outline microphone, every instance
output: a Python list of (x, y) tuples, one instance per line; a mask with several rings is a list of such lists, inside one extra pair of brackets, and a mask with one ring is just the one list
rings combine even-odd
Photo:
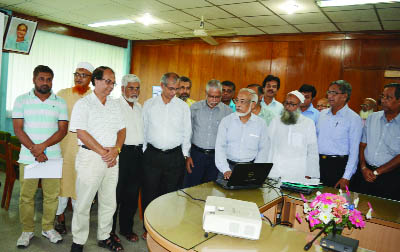
[(314, 241), (319, 237), (320, 237), (323, 232), (332, 224), (333, 224), (333, 228), (332, 233), (335, 234), (336, 234), (336, 224), (334, 220), (332, 219), (314, 238), (304, 246), (304, 250), (307, 251), (310, 249)]

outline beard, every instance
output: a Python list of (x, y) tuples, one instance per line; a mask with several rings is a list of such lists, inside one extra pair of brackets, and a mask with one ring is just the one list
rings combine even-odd
[(298, 109), (295, 111), (289, 111), (285, 109), (284, 110), (281, 116), (281, 122), (285, 124), (286, 125), (292, 125), (296, 124), (300, 115), (301, 114), (299, 109)]
[(184, 101), (185, 101), (189, 98), (189, 94), (185, 93), (182, 93), (179, 98)]
[(85, 86), (78, 84), (79, 85), (75, 85), (72, 89), (73, 94), (74, 93), (79, 93), (77, 94), (82, 95), (84, 94), (90, 89), (89, 85), (85, 85)]
[(43, 85), (39, 87), (36, 84), (35, 86), (35, 90), (41, 94), (47, 94), (51, 92), (51, 89), (49, 85)]
[(130, 102), (135, 103), (138, 101), (138, 97), (131, 97), (129, 98), (125, 96), (127, 95), (123, 94), (123, 98), (124, 97), (126, 101)]
[(251, 111), (251, 106), (250, 104), (248, 111), (243, 113), (236, 111), (235, 114), (240, 117), (247, 116)]

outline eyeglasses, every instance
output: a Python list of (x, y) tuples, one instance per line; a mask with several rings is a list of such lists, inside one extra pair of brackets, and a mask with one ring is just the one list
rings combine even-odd
[(315, 107), (320, 108), (327, 108), (330, 106), (326, 105), (318, 105)]
[(129, 87), (125, 88), (128, 89), (130, 91), (139, 91), (140, 89), (140, 87)]
[(222, 96), (213, 96), (207, 95), (207, 98), (213, 99), (217, 99), (217, 100), (221, 99)]
[(283, 104), (285, 106), (294, 107), (299, 105), (301, 103), (293, 103), (285, 101)]
[(326, 93), (327, 95), (331, 95), (335, 96), (339, 94), (343, 94), (345, 93), (341, 93), (336, 91), (329, 91), (329, 89)]
[(78, 78), (79, 77), (84, 78), (84, 79), (89, 77), (92, 75), (87, 75), (89, 74), (75, 72), (74, 74), (73, 72), (74, 77)]
[(105, 85), (111, 86), (109, 85), (115, 86), (116, 84), (116, 83), (109, 79), (98, 79), (105, 82), (107, 84)]
[(395, 97), (387, 96), (386, 96), (382, 94), (381, 96), (380, 94), (380, 99), (382, 100), (386, 99), (384, 100), (391, 100)]
[(236, 104), (244, 105), (242, 104), (248, 104), (252, 101), (251, 100), (239, 99), (237, 98), (232, 101)]

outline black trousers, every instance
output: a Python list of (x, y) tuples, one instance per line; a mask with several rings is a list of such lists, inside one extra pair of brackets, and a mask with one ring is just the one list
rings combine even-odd
[(197, 149), (192, 147), (191, 150), (191, 157), (195, 166), (192, 168), (192, 172), (190, 175), (185, 168), (184, 186), (185, 188), (195, 186), (204, 183), (217, 180), (218, 170), (215, 164), (215, 153), (210, 153), (206, 154)]
[(148, 144), (143, 156), (143, 184), (142, 188), (143, 208), (145, 210), (152, 200), (164, 194), (175, 191), (182, 187), (183, 178), (185, 166), (185, 160), (181, 148), (179, 147), (170, 152), (166, 153), (154, 148), (152, 145)]
[(376, 180), (372, 183), (368, 182), (363, 178), (360, 182), (360, 191), (361, 193), (380, 197), (400, 201), (400, 167), (396, 167), (398, 168), (390, 172), (378, 175)]
[(118, 213), (119, 215), (120, 234), (129, 234), (133, 232), (134, 216), (138, 206), (138, 199), (139, 189), (141, 185), (143, 171), (142, 168), (142, 160), (143, 154), (141, 146), (123, 145), (119, 158), (119, 178), (116, 191), (117, 208), (113, 218), (113, 224), (112, 231), (115, 233)]
[(345, 171), (345, 168), (347, 164), (348, 158), (348, 156), (338, 156), (334, 157), (325, 155), (320, 155), (319, 163), (320, 167), (320, 180), (324, 186), (333, 187), (334, 187), (337, 182), (342, 178)]

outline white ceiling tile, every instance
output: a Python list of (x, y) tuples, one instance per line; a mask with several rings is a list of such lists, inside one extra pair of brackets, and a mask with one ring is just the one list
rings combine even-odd
[(9, 5), (15, 5), (29, 1), (30, 0), (0, 0), (0, 5), (1, 7), (5, 7)]
[(400, 30), (400, 21), (382, 21), (383, 26), (385, 30)]
[(135, 1), (129, 0), (112, 0), (119, 3), (122, 5), (138, 10), (142, 12), (147, 12), (152, 13), (157, 11), (161, 11), (174, 10), (174, 8), (154, 0), (133, 0)]
[(290, 25), (284, 25), (280, 26), (275, 26), (257, 27), (269, 34), (273, 34), (288, 33), (299, 33), (299, 31)]
[(362, 5), (354, 5), (344, 6), (326, 7), (322, 8), (322, 10), (327, 12), (330, 11), (337, 11), (354, 10), (372, 9), (373, 9), (374, 6), (371, 4), (366, 4)]
[(292, 24), (301, 24), (320, 23), (328, 23), (330, 22), (328, 18), (326, 18), (326, 16), (321, 13), (306, 13), (302, 14), (298, 14), (284, 15), (279, 15), (288, 22)]
[(209, 0), (207, 1), (216, 5), (222, 5), (238, 3), (250, 2), (257, 1), (255, 0)]
[(207, 7), (190, 9), (186, 9), (184, 10), (185, 12), (197, 17), (200, 18), (201, 18), (203, 15), (206, 20), (211, 19), (225, 18), (232, 17), (232, 15), (219, 8), (214, 6), (215, 7)]
[(126, 26), (127, 30), (128, 30), (132, 32), (145, 33), (145, 34), (150, 33), (158, 32), (159, 30), (154, 28), (151, 26), (146, 26), (142, 24), (136, 23), (134, 24), (130, 24)]
[(200, 20), (196, 17), (194, 17), (183, 12), (178, 10), (174, 10), (176, 11), (168, 11), (158, 12), (153, 15), (167, 21), (175, 23), (178, 22), (182, 22), (189, 21)]
[(360, 10), (346, 11), (330, 12), (326, 12), (326, 13), (330, 18), (333, 22), (342, 22), (363, 21), (377, 21), (377, 17), (374, 10), (370, 9), (371, 10)]
[(148, 34), (144, 34), (138, 33), (134, 35), (135, 37), (141, 40), (150, 40), (159, 39), (156, 37), (152, 36)]
[(246, 28), (235, 28), (236, 32), (237, 30), (237, 35), (254, 35), (265, 34), (265, 32), (261, 31), (258, 29), (254, 27), (248, 27)]
[(37, 11), (24, 8), (19, 7), (19, 5), (11, 5), (13, 6), (8, 6), (7, 9), (12, 11), (21, 13), (32, 16), (39, 16), (44, 14), (42, 13)]
[(400, 3), (383, 3), (379, 4), (375, 4), (376, 8), (387, 8), (400, 7)]
[(101, 5), (96, 5), (91, 7), (89, 16), (94, 17), (103, 17), (105, 21), (125, 18), (133, 15), (137, 15), (141, 13), (137, 10), (115, 3), (109, 3), (111, 4)]
[(78, 0), (67, 0), (69, 1), (61, 0), (31, 0), (31, 3), (39, 7), (47, 6), (48, 7), (53, 8), (57, 10), (75, 10), (79, 9), (82, 13), (90, 13), (83, 11), (96, 6), (113, 3), (109, 0), (84, 0), (86, 1)]
[(203, 0), (157, 0), (160, 2), (164, 3), (177, 9), (183, 9), (201, 7), (211, 6), (213, 5)]
[(275, 15), (271, 16), (266, 16), (248, 17), (242, 17), (243, 20), (255, 26), (261, 26), (280, 25), (286, 25), (287, 23), (279, 17)]
[[(319, 7), (315, 4), (315, 0), (296, 0), (296, 2), (298, 6), (298, 9), (293, 13), (303, 13), (316, 12), (320, 12)], [(261, 1), (262, 5), (263, 4), (277, 14), (288, 14), (287, 12), (288, 8), (286, 7), (285, 3), (289, 2), (287, 1), (268, 0), (270, 1)]]
[(243, 21), (238, 18), (229, 18), (225, 19), (221, 19), (209, 20), (209, 22), (219, 27), (226, 28), (246, 27), (252, 26)]
[(383, 20), (388, 20), (392, 21), (396, 20), (400, 20), (400, 8), (388, 8), (386, 9), (379, 9), (377, 10), (379, 15), (382, 21)]
[(32, 2), (26, 2), (21, 4), (20, 4), (12, 6), (12, 8), (10, 5), (10, 9), (14, 9), (14, 7), (17, 8), (32, 11), (37, 13), (41, 13), (43, 15), (50, 14), (56, 11), (60, 11), (63, 9), (59, 8), (54, 8), (50, 6), (46, 5), (39, 5)]
[(304, 32), (323, 32), (338, 31), (336, 27), (331, 23), (323, 23), (321, 24), (307, 24), (295, 25), (297, 28)]
[(273, 15), (274, 14), (270, 11), (263, 5), (257, 2), (253, 2), (249, 3), (243, 3), (239, 4), (223, 5), (219, 7), (238, 17), (251, 16), (269, 15)]
[[(199, 29), (200, 27), (200, 21), (193, 21), (189, 22), (175, 23), (178, 25), (183, 26), (187, 28), (192, 30), (195, 29)], [(205, 21), (204, 28), (207, 30), (213, 29), (217, 28), (217, 27), (210, 23), (206, 22)]]
[(372, 30), (381, 30), (381, 26), (380, 26), (379, 22), (350, 22), (346, 23), (336, 23), (339, 28), (343, 31), (353, 31)]
[(163, 32), (156, 32), (154, 33), (148, 34), (148, 35), (162, 39), (179, 38), (183, 38), (175, 34)]
[(181, 31), (185, 31), (189, 30), (188, 28), (180, 26), (175, 24), (170, 23), (167, 23), (163, 24), (157, 24), (151, 25), (151, 27), (165, 32), (172, 32), (172, 33)]

